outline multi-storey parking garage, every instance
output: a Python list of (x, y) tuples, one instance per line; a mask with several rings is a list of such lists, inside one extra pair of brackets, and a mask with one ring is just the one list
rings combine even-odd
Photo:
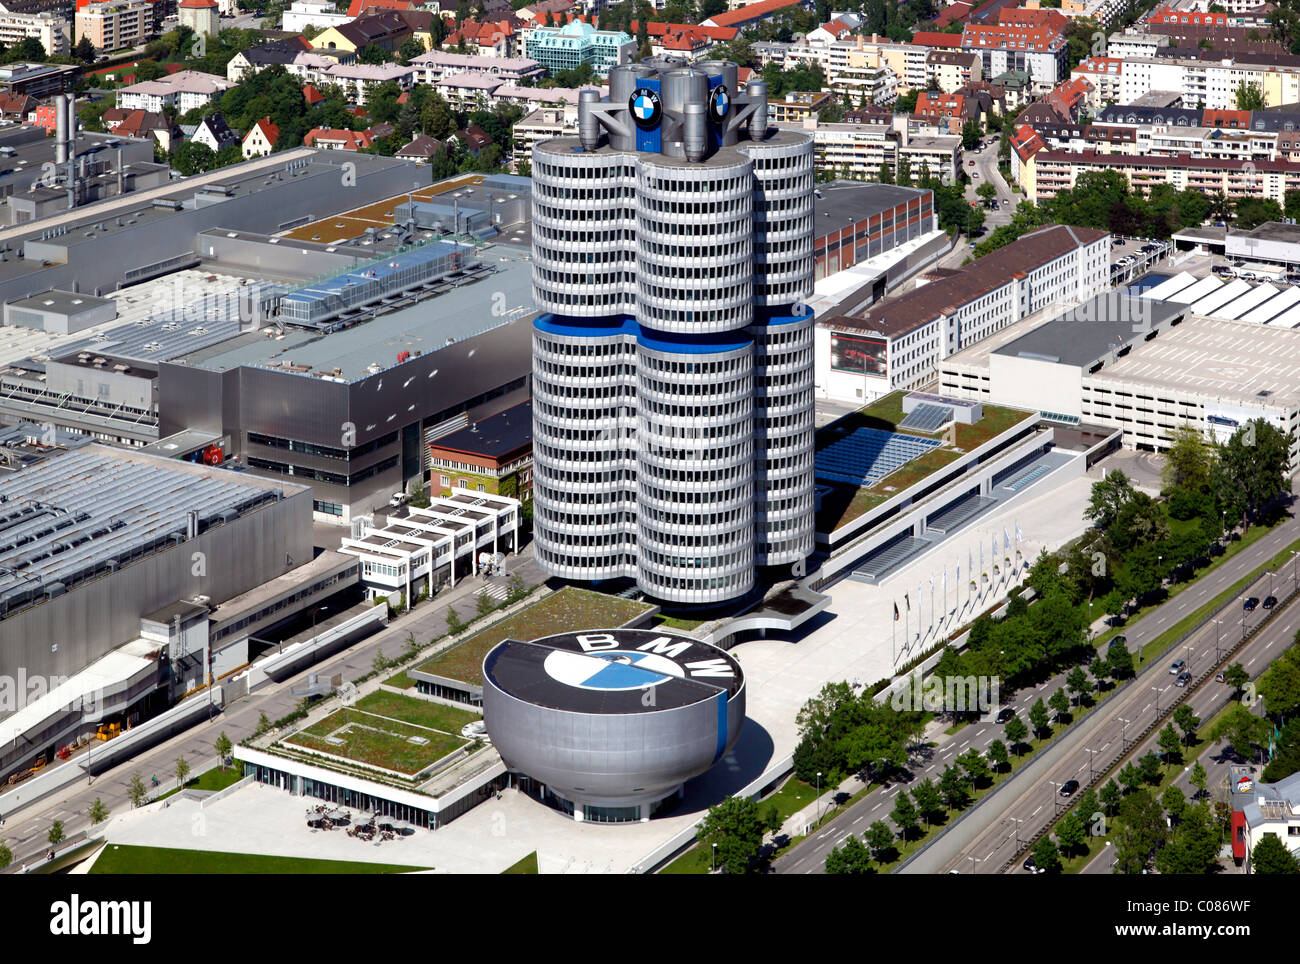
[(583, 580), (631, 578), (654, 599), (708, 605), (742, 597), (754, 588), (756, 566), (794, 566), (812, 550), (813, 315), (801, 302), (812, 290), (812, 141), (802, 132), (768, 130), (765, 84), (752, 82), (745, 97), (736, 95), (736, 65), (714, 61), (690, 67), (662, 59), (613, 69), (607, 100), (589, 91), (580, 100), (579, 137), (542, 142), (534, 148), (534, 290), (542, 314), (534, 324), (535, 521), (537, 557), (554, 576)]

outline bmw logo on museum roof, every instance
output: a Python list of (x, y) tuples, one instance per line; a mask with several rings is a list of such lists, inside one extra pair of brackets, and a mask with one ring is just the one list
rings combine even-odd
[(728, 113), (730, 105), (730, 97), (726, 84), (719, 84), (711, 90), (709, 101), (709, 114), (715, 123), (720, 124), (724, 122)]
[[(558, 634), (529, 642), (506, 640), (485, 659), (485, 674), (505, 691), (556, 708), (608, 712), (638, 712), (651, 708), (693, 704), (725, 693), (729, 699), (743, 687), (743, 674), (737, 661), (725, 651), (699, 640), (669, 632), (646, 630), (609, 630)], [(642, 696), (652, 689), (657, 696), (648, 702)]]
[(659, 126), (662, 113), (662, 102), (658, 92), (648, 87), (643, 86), (635, 89), (629, 101), (629, 108), (636, 125), (645, 131)]

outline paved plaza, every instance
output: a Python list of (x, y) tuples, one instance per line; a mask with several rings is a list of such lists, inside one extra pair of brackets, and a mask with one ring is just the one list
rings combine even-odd
[[(498, 873), (536, 849), (542, 873), (578, 872), (623, 873), (702, 815), (709, 805), (758, 778), (776, 760), (789, 755), (796, 745), (794, 718), (802, 704), (828, 681), (856, 679), (866, 686), (892, 674), (891, 626), (896, 634), (897, 665), (908, 660), (1005, 595), (1004, 585), (966, 602), (966, 591), (955, 584), (958, 562), (967, 581), (969, 552), (979, 566), (979, 546), (984, 545), (986, 569), (991, 569), (991, 538), (1002, 540), (1004, 528), (1013, 538), (1019, 523), (1023, 558), (1031, 561), (1041, 548), (1054, 548), (1083, 531), (1082, 515), (1092, 480), (1077, 477), (1058, 484), (1049, 478), (972, 523), (876, 586), (845, 579), (830, 587), (831, 607), (798, 642), (771, 639), (743, 643), (732, 650), (745, 669), (748, 683), (748, 721), (733, 751), (705, 776), (689, 782), (684, 799), (667, 815), (643, 824), (581, 824), (512, 790), (481, 805), (441, 829), (379, 844), (364, 844), (339, 831), (309, 831), (303, 814), (310, 800), (267, 787), (250, 785), (200, 811), (196, 801), (176, 800), (166, 809), (151, 808), (115, 817), (108, 829), (109, 842), (429, 866), (447, 873)], [(935, 624), (944, 616), (940, 579), (948, 566), (949, 616), (940, 630), (930, 629), (929, 579), (935, 578)], [(893, 604), (903, 606), (908, 592), (913, 610), (908, 625), (915, 638), (920, 615), (922, 635), (905, 648), (903, 622), (892, 623)]]

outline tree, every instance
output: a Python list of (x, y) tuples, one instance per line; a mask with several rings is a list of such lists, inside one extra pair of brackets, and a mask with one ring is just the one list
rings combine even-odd
[(226, 733), (223, 730), (214, 743), (214, 748), (218, 756), (222, 770), (227, 768), (227, 761), (232, 751), (233, 745)]
[(897, 163), (897, 168), (895, 176), (895, 183), (900, 186), (911, 186), (912, 182), (910, 163), (910, 159), (905, 156), (901, 156)]
[(1215, 452), (1204, 434), (1195, 427), (1188, 425), (1175, 428), (1171, 433), (1170, 447), (1165, 451), (1165, 463), (1162, 469), (1162, 485), (1167, 493), (1175, 490), (1198, 491), (1208, 488), (1211, 481)]
[(1056, 835), (1060, 851), (1067, 856), (1071, 855), (1083, 848), (1086, 837), (1086, 828), (1083, 821), (1075, 810), (1070, 810), (1057, 825)]
[(1254, 715), (1242, 703), (1235, 703), (1211, 730), (1209, 737), (1217, 743), (1228, 742), (1235, 754), (1243, 760), (1255, 760), (1260, 748), (1268, 739), (1272, 731), (1272, 725), (1265, 719)]
[(826, 874), (845, 875), (860, 875), (878, 873), (871, 863), (871, 853), (859, 838), (850, 834), (841, 847), (836, 847), (829, 852), (825, 861)]
[(1234, 697), (1239, 696), (1244, 689), (1250, 678), (1248, 673), (1239, 661), (1232, 664), (1224, 670), (1224, 682), (1234, 689)]
[(1123, 799), (1123, 791), (1113, 778), (1102, 787), (1099, 793), (1099, 799), (1105, 814), (1110, 817), (1115, 814)]
[(1183, 793), (1177, 786), (1169, 785), (1161, 796), (1161, 804), (1172, 820), (1176, 823), (1182, 819), (1188, 805)]
[(956, 762), (964, 769), (971, 786), (978, 787), (988, 781), (991, 773), (988, 761), (976, 748), (972, 747), (956, 758)]
[(1275, 717), (1290, 718), (1300, 709), (1300, 647), (1292, 646), (1285, 651), (1261, 676), (1257, 684), (1257, 691), (1264, 700), (1269, 713)]
[(943, 814), (944, 810), (943, 796), (940, 790), (931, 779), (927, 778), (918, 783), (913, 789), (912, 794), (919, 816), (930, 824)]
[(507, 587), (506, 604), (511, 604), (525, 597), (528, 593), (528, 588), (519, 573), (512, 574), (507, 583)]
[(1036, 737), (1041, 735), (1049, 729), (1049, 717), (1048, 710), (1040, 696), (1031, 707), (1028, 712), (1029, 721)]
[(986, 750), (986, 754), (994, 772), (1001, 772), (1003, 768), (1007, 766), (1009, 762), (1008, 752), (1006, 746), (1002, 740), (995, 739), (989, 745)]
[(268, 731), (271, 727), (271, 721), (264, 711), (259, 713), (258, 723), (255, 731), (258, 736)]
[(177, 759), (174, 768), (174, 775), (176, 776), (178, 788), (182, 786), (191, 770), (190, 764), (182, 756)]
[(139, 773), (134, 773), (128, 786), (128, 798), (134, 807), (139, 807), (145, 800), (147, 793), (144, 783)]
[(398, 55), (398, 59), (404, 64), (408, 64), (412, 59), (421, 55), (426, 52), (423, 44), (413, 36), (406, 39), (399, 48)]
[(1084, 517), (1092, 521), (1099, 529), (1108, 530), (1117, 517), (1120, 511), (1134, 497), (1135, 491), (1123, 471), (1115, 470), (1091, 486), (1089, 503), (1084, 512)]
[(52, 847), (56, 847), (66, 839), (66, 836), (63, 823), (59, 820), (54, 820), (47, 835), (48, 841)]
[(1067, 689), (1074, 695), (1076, 705), (1080, 702), (1082, 695), (1090, 689), (1086, 672), (1082, 667), (1076, 666), (1070, 671), (1065, 680)]
[(757, 872), (765, 832), (779, 830), (780, 822), (774, 810), (762, 811), (757, 801), (747, 797), (730, 797), (711, 808), (697, 830), (697, 838), (710, 848), (716, 845), (717, 867), (727, 874), (744, 874)]
[(1266, 98), (1259, 84), (1255, 83), (1248, 83), (1244, 81), (1238, 85), (1235, 94), (1236, 105), (1238, 110), (1247, 111), (1253, 111), (1262, 110), (1266, 105)]
[(445, 616), (446, 631), (450, 635), (457, 635), (465, 628), (465, 624), (454, 607), (449, 607)]
[(362, 64), (377, 65), (394, 62), (395, 58), (393, 53), (374, 44), (368, 44), (357, 52), (357, 61)]
[(496, 607), (494, 600), (484, 592), (480, 592), (476, 598), (476, 617), (481, 618), (486, 616), (492, 612)]
[(8, 846), (0, 841), (0, 869), (6, 868), (13, 862), (13, 856), (12, 852)]
[(989, 181), (984, 181), (977, 187), (975, 192), (978, 197), (986, 203), (992, 201), (996, 195), (996, 188)]
[(1165, 761), (1169, 763), (1178, 763), (1181, 759), (1182, 739), (1172, 723), (1167, 723), (1158, 735), (1157, 742)]
[(88, 809), (87, 813), (92, 827), (97, 825), (107, 820), (110, 814), (109, 810), (99, 797), (97, 797)]
[(1251, 872), (1257, 874), (1284, 874), (1291, 875), (1300, 874), (1300, 862), (1295, 854), (1289, 851), (1278, 835), (1270, 833), (1264, 835), (1250, 853)]
[(906, 790), (900, 790), (897, 795), (895, 805), (890, 814), (891, 818), (899, 829), (899, 835), (904, 841), (908, 840), (918, 827), (918, 814), (917, 809)]
[(96, 54), (95, 47), (88, 37), (82, 36), (73, 49), (72, 55), (84, 64), (88, 64), (93, 63), (96, 59)]
[(1201, 721), (1189, 704), (1182, 704), (1175, 711), (1172, 719), (1182, 732), (1183, 742), (1189, 744), (1195, 741), (1196, 730)]
[(1012, 717), (1005, 725), (1005, 733), (1007, 738), (1010, 742), (1013, 750), (1019, 748), (1023, 741), (1028, 735), (1029, 731), (1027, 725), (1017, 716)]
[(1110, 675), (1116, 679), (1125, 679), (1134, 675), (1133, 657), (1125, 642), (1117, 638), (1111, 641), (1108, 647), (1107, 656), (1108, 670)]
[(1200, 798), (1206, 794), (1208, 785), (1208, 774), (1199, 760), (1194, 763), (1189, 781), (1197, 790), (1194, 799)]
[(1220, 833), (1214, 823), (1208, 804), (1200, 804), (1188, 807), (1184, 810), (1181, 821), (1166, 843), (1156, 854), (1156, 866), (1161, 874), (1206, 874), (1214, 871), (1220, 844)]
[(1152, 785), (1160, 784), (1163, 774), (1160, 757), (1153, 751), (1149, 751), (1137, 760), (1137, 767), (1143, 781)]
[(875, 860), (880, 863), (884, 863), (888, 861), (894, 852), (894, 833), (884, 821), (876, 820), (869, 826), (864, 836)]
[(946, 805), (953, 810), (961, 810), (968, 806), (971, 798), (970, 787), (967, 777), (956, 766), (948, 765), (942, 772), (939, 783), (939, 791)]
[(1057, 722), (1060, 722), (1064, 716), (1068, 713), (1071, 703), (1066, 691), (1062, 688), (1058, 688), (1052, 695), (1049, 700), (1049, 705), (1056, 715)]
[(1084, 825), (1087, 832), (1096, 815), (1102, 813), (1102, 807), (1096, 790), (1091, 788), (1080, 795), (1075, 806), (1074, 811)]
[(1032, 858), (1036, 866), (1042, 868), (1045, 873), (1059, 873), (1062, 868), (1059, 849), (1050, 836), (1045, 835), (1036, 842), (1031, 851)]
[(1155, 853), (1167, 838), (1168, 834), (1162, 808), (1150, 792), (1144, 789), (1139, 789), (1129, 796), (1120, 807), (1121, 826), (1116, 836), (1116, 861), (1115, 872), (1122, 874), (1140, 874), (1149, 864)]
[(384, 654), (381, 647), (373, 656), (371, 664), (372, 671), (377, 673), (382, 671), (391, 665), (390, 661)]
[(973, 119), (967, 119), (963, 125), (961, 134), (963, 150), (970, 151), (978, 147), (983, 133), (978, 122)]
[(1136, 765), (1130, 761), (1120, 771), (1117, 776), (1118, 780), (1122, 784), (1126, 791), (1134, 791), (1139, 787), (1142, 781), (1142, 774)]
[(1287, 436), (1264, 419), (1256, 417), (1238, 430), (1219, 447), (1215, 487), (1220, 495), (1233, 498), (1232, 508), (1240, 512), (1241, 521), (1246, 524), (1269, 502), (1285, 489), (1287, 482), (1288, 444)]

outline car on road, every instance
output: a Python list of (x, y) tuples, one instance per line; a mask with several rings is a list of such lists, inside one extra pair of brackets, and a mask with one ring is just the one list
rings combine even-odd
[(972, 178), (977, 178), (980, 176), (978, 171), (971, 171), (970, 173)]
[(1220, 670), (1215, 677), (1215, 681), (1222, 683), (1226, 682), (1226, 677), (1224, 672)]
[(1248, 597), (1243, 604), (1243, 612), (1253, 612), (1258, 607), (1260, 600), (1256, 597)]
[(970, 159), (967, 163), (968, 167), (973, 167), (976, 165), (976, 161), (974, 159)]
[(1038, 867), (1031, 856), (1024, 861), (1023, 866), (1025, 870), (1032, 874), (1040, 874), (1046, 872), (1043, 868)]
[(999, 724), (1005, 724), (1016, 715), (1015, 710), (1010, 707), (1004, 707), (998, 714), (995, 721)]
[(1079, 781), (1072, 779), (1062, 784), (1059, 791), (1060, 797), (1071, 797), (1079, 788)]
[(1186, 669), (1186, 662), (1182, 659), (1178, 659), (1171, 664), (1169, 671), (1171, 675), (1175, 675)]
[(1277, 599), (1274, 595), (1269, 595), (1262, 601), (1262, 608), (1266, 610), (1272, 610), (1277, 604)]
[(1175, 686), (1184, 687), (1192, 680), (1192, 675), (1190, 672), (1184, 671), (1178, 677), (1175, 681)]

